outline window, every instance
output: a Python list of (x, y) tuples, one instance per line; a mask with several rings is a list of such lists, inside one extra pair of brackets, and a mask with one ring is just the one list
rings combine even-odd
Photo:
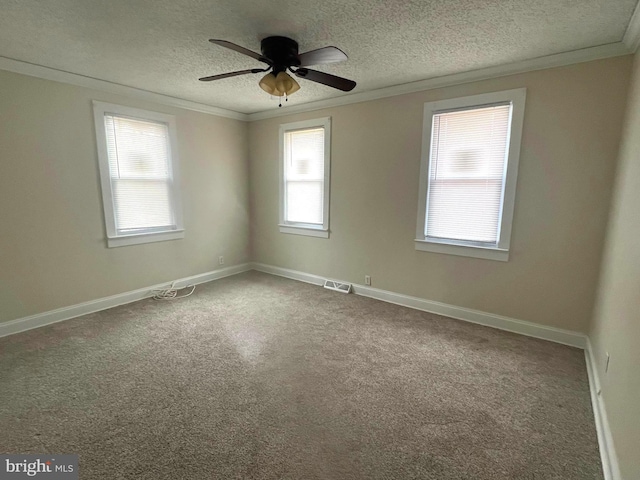
[(177, 155), (175, 151), (176, 139), (174, 116), (94, 101), (94, 114), (108, 247), (113, 247), (182, 238), (184, 234), (182, 223), (178, 183)]
[(280, 125), (280, 162), (281, 166), (280, 205), (280, 232), (294, 234), (328, 238), (330, 150), (330, 118), (313, 120)]
[(424, 108), (423, 141), (417, 228), (415, 244), (418, 250), (507, 261), (509, 257), (511, 231), (526, 89), (518, 89), (449, 100), (427, 103)]

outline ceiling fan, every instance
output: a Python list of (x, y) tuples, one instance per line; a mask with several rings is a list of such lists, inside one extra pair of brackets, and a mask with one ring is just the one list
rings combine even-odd
[(209, 39), (210, 42), (246, 55), (266, 64), (267, 68), (262, 69), (256, 68), (203, 77), (198, 80), (206, 82), (241, 75), (268, 72), (260, 81), (258, 86), (271, 95), (285, 98), (301, 88), (296, 80), (287, 74), (287, 70), (291, 72), (298, 77), (344, 91), (351, 91), (356, 85), (355, 81), (307, 68), (312, 65), (329, 64), (347, 60), (347, 55), (337, 47), (329, 46), (300, 54), (298, 52), (298, 43), (290, 38), (279, 36), (265, 37), (261, 42), (261, 54), (252, 51), (229, 41), (214, 39)]

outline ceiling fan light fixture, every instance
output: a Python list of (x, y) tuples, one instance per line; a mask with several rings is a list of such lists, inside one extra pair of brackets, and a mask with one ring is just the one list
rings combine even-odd
[(275, 83), (277, 91), (279, 92), (279, 96), (285, 95), (289, 96), (296, 92), (301, 88), (298, 82), (285, 72), (280, 71), (275, 78)]
[(276, 84), (276, 76), (272, 73), (268, 73), (260, 80), (259, 84), (260, 88), (270, 95), (281, 96), (277, 89)]

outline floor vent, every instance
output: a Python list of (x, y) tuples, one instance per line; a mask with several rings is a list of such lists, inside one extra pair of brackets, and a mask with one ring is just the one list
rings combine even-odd
[(347, 294), (351, 292), (352, 285), (351, 284), (341, 283), (330, 280), (325, 280), (324, 287), (325, 288), (332, 290), (338, 291), (342, 293), (347, 293)]

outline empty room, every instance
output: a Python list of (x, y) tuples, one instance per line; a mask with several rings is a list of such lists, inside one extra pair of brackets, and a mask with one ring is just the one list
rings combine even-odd
[(640, 56), (640, 9), (637, 0), (464, 0), (283, 2), (167, 0), (146, 1), (0, 0), (0, 383), (0, 479), (219, 479), (640, 480)]

